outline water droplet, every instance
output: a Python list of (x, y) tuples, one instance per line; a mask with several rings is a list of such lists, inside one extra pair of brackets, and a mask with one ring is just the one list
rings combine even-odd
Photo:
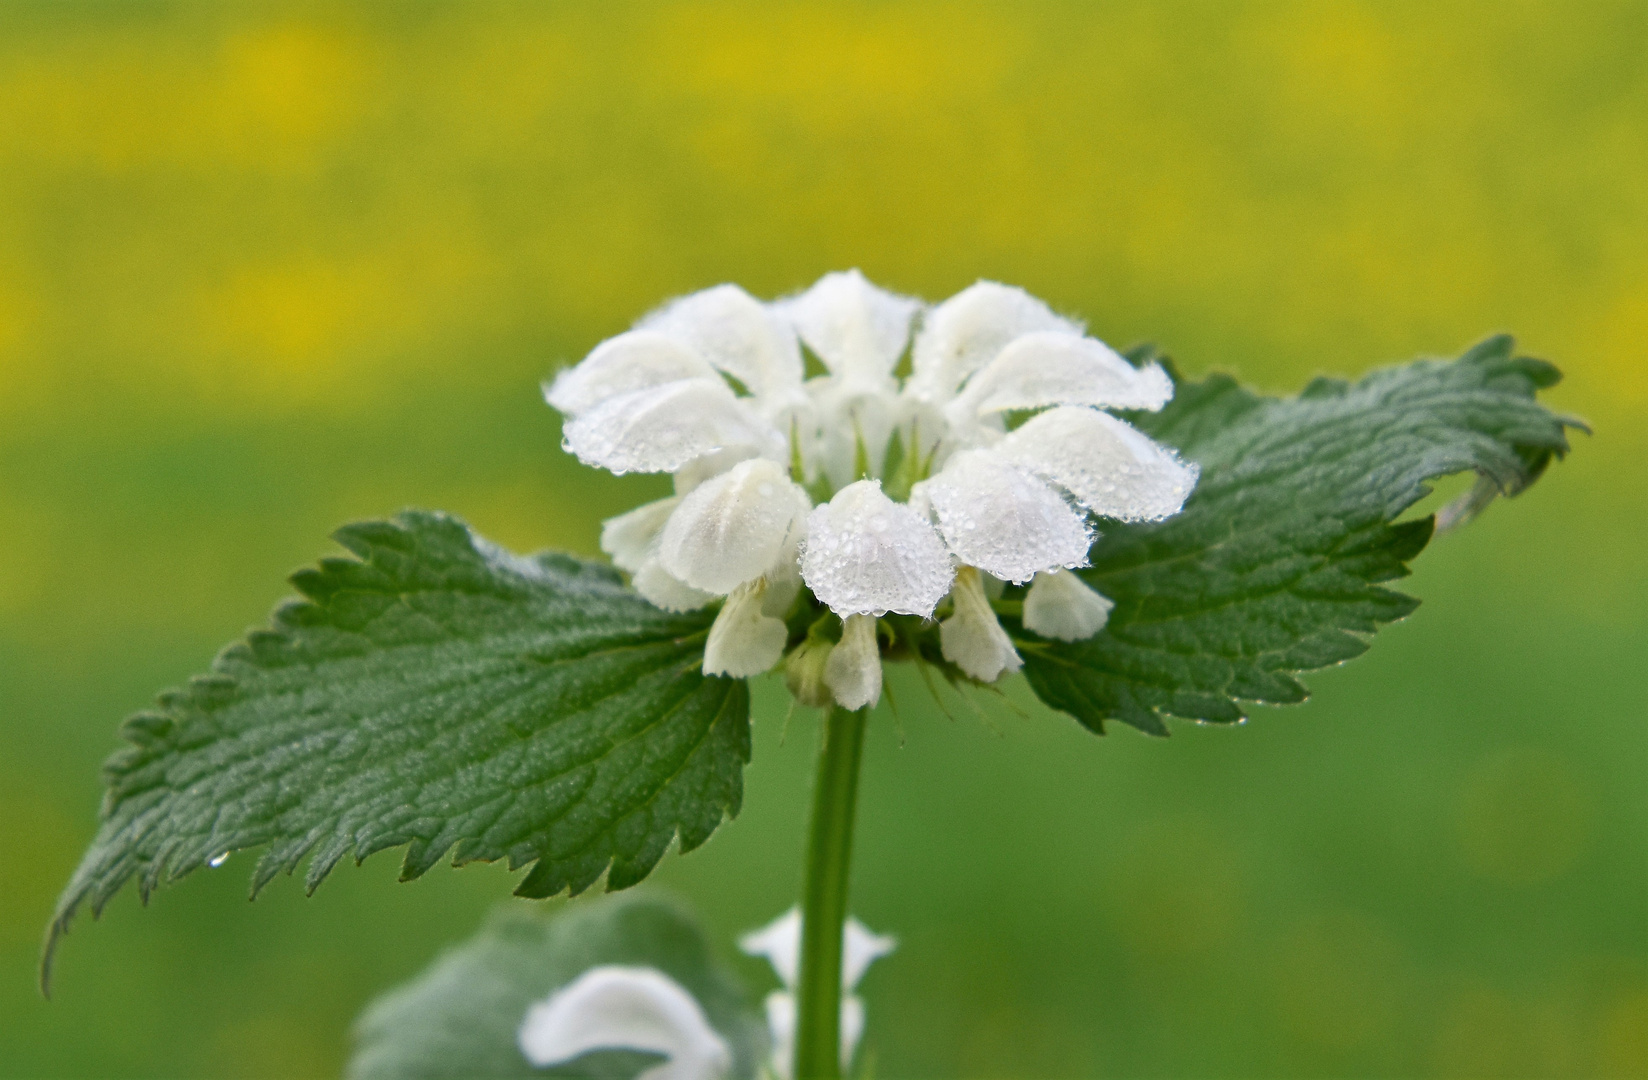
[(220, 867), (229, 859), (229, 852), (224, 852), (208, 860), (208, 866), (212, 868), (216, 868)]

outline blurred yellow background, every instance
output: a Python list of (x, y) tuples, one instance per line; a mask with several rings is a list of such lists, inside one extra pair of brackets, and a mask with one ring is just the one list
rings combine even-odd
[[(1221, 368), (1273, 392), (1425, 353), (1451, 353), (1501, 328), (1569, 373), (1549, 399), (1596, 428), (1534, 491), (1426, 551), (1407, 586), (1427, 603), (1351, 667), (1310, 677), (1314, 701), (1228, 730), (1179, 725), (1172, 740), (1089, 736), (1013, 687), (1006, 702), (931, 708), (915, 681), (894, 682), (902, 713), (877, 713), (866, 774), (853, 908), (903, 944), (865, 983), (878, 1076), (1623, 1077), (1648, 1073), (1648, 3), (1332, 3), (101, 4), (11, 2), (0, 7), (0, 1075), (319, 1077), (340, 1069), (351, 1018), (368, 997), (415, 972), (509, 894), (511, 874), (480, 866), (396, 886), (392, 854), (338, 872), (309, 900), (289, 881), (244, 904), (248, 857), (164, 891), (146, 913), (129, 893), (65, 942), (53, 1003), (33, 989), (37, 937), (96, 820), (98, 772), (120, 718), (196, 670), (283, 594), (281, 575), (325, 552), (331, 527), (411, 505), (450, 509), (509, 546), (594, 551), (598, 522), (659, 487), (653, 478), (614, 480), (566, 459), (536, 381), (668, 296), (729, 279), (770, 297), (849, 265), (898, 290), (938, 299), (982, 276), (1025, 285), (1118, 346), (1153, 339), (1193, 374)], [(813, 718), (791, 721), (774, 687), (761, 689), (746, 812), (699, 853), (667, 859), (656, 880), (693, 900), (723, 944), (796, 897)]]

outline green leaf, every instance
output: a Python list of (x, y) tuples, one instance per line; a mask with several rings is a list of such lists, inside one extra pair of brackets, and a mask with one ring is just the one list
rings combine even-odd
[[(1428, 491), (1428, 479), (1474, 470), (1497, 492), (1514, 496), (1536, 480), (1552, 457), (1566, 452), (1565, 421), (1538, 404), (1534, 395), (1560, 378), (1547, 362), (1514, 356), (1510, 337), (1491, 338), (1453, 362), (1427, 360), (1372, 373), (1357, 384), (1318, 378), (1292, 402), (1263, 398), (1219, 374), (1198, 383), (1180, 382), (1173, 401), (1158, 414), (1129, 414), (1136, 426), (1199, 463), (1201, 479), (1182, 513), (1157, 524), (1106, 524), (1081, 576), (1116, 604), (1105, 630), (1089, 641), (1073, 644), (1043, 640), (1007, 620), (1023, 654), (1027, 679), (1039, 698), (1099, 733), (1111, 717), (1153, 734), (1167, 735), (1164, 716), (1230, 723), (1245, 717), (1243, 702), (1297, 703), (1307, 694), (1292, 674), (1342, 662), (1363, 653), (1378, 626), (1412, 613), (1418, 601), (1380, 585), (1403, 576), (1433, 534), (1433, 519), (1396, 520)], [(1483, 502), (1476, 491), (1467, 512)]]
[(563, 555), (513, 556), (472, 535), (460, 521), (442, 515), (408, 511), (395, 520), (346, 526), (335, 537), (356, 558), (329, 558), (291, 578), (303, 598), (277, 608), (270, 628), (220, 653), (209, 671), (125, 723), (121, 733), (133, 745), (109, 759), (100, 830), (58, 903), (45, 957), (82, 902), (97, 912), (133, 876), (145, 900), (153, 889), (243, 849), (268, 845), (254, 872), (252, 893), (308, 856), (307, 887), (312, 891), (340, 859), (408, 844), (401, 878), (416, 878), (452, 851), (456, 862), (506, 859), (511, 868), (535, 863), (516, 891), (534, 897), (584, 890), (606, 872), (608, 889), (629, 887), (646, 876), (675, 837), (690, 851), (739, 809), (750, 741), (746, 684), (700, 673), (710, 613), (669, 615), (636, 596), (609, 568)]
[(627, 1078), (659, 1062), (657, 1055), (634, 1052), (595, 1052), (555, 1070), (533, 1068), (518, 1049), (517, 1031), (530, 1005), (545, 999), (592, 967), (607, 964), (656, 967), (696, 997), (708, 1020), (733, 1050), (735, 1077), (752, 1077), (768, 1052), (766, 1026), (751, 1009), (738, 982), (715, 959), (696, 923), (674, 905), (647, 898), (628, 896), (568, 907), (555, 916), (502, 908), (474, 938), (446, 953), (415, 980), (382, 996), (369, 1006), (356, 1025), (356, 1046), (347, 1074), (353, 1080), (407, 1080), (411, 1078), (573, 1076)]

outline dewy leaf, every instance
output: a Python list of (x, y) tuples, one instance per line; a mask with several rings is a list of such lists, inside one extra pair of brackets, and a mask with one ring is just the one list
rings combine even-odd
[(291, 579), (304, 598), (279, 607), (272, 625), (220, 653), (210, 671), (126, 722), (121, 733), (133, 745), (109, 759), (101, 828), (58, 903), (46, 954), (82, 902), (97, 912), (133, 876), (143, 894), (242, 849), (267, 846), (253, 874), (253, 892), (309, 856), (306, 883), (311, 891), (340, 859), (407, 844), (402, 879), (416, 878), (452, 851), (456, 862), (507, 859), (511, 868), (535, 863), (516, 891), (532, 897), (583, 891), (606, 871), (609, 889), (628, 887), (645, 877), (675, 837), (690, 851), (739, 808), (750, 747), (747, 685), (701, 674), (710, 614), (668, 614), (640, 599), (608, 568), (556, 553), (518, 558), (491, 545), (448, 516), (410, 511), (394, 520), (346, 526), (335, 538), (356, 557), (327, 559)]
[(1379, 625), (1408, 615), (1419, 602), (1379, 585), (1400, 577), (1433, 534), (1433, 519), (1396, 520), (1428, 491), (1428, 479), (1474, 470), (1499, 493), (1514, 495), (1536, 480), (1552, 457), (1567, 450), (1564, 421), (1537, 403), (1534, 395), (1560, 378), (1549, 363), (1513, 355), (1510, 337), (1487, 340), (1453, 362), (1425, 360), (1373, 373), (1355, 384), (1319, 378), (1292, 402), (1259, 397), (1222, 375), (1179, 385), (1171, 403), (1159, 413), (1129, 414), (1132, 424), (1201, 465), (1200, 481), (1182, 513), (1155, 524), (1104, 523), (1082, 577), (1117, 605), (1099, 636), (1074, 644), (1043, 640), (1010, 621), (1031, 687), (1043, 701), (1098, 732), (1111, 717), (1153, 734), (1167, 734), (1163, 715), (1230, 723), (1245, 716), (1242, 702), (1295, 703), (1307, 692), (1290, 674), (1327, 666), (1361, 654)]
[(655, 1054), (594, 1051), (556, 1069), (535, 1069), (521, 1053), (516, 1035), (528, 1009), (595, 966), (611, 964), (657, 968), (692, 995), (733, 1053), (733, 1077), (752, 1077), (767, 1054), (766, 1026), (750, 1007), (738, 982), (716, 961), (695, 922), (669, 902), (628, 896), (572, 906), (553, 916), (501, 908), (474, 938), (444, 954), (417, 979), (380, 997), (367, 1008), (356, 1025), (355, 1049), (347, 1074), (352, 1080), (403, 1080), (457, 1077), (495, 1078), (544, 1076), (629, 1077), (659, 1063)]

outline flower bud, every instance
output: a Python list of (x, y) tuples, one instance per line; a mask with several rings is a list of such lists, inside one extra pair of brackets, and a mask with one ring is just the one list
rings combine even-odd
[(785, 660), (784, 669), (786, 685), (797, 702), (808, 707), (822, 708), (832, 704), (834, 699), (825, 681), (825, 668), (836, 644), (816, 632), (816, 625), (805, 641), (794, 649)]

